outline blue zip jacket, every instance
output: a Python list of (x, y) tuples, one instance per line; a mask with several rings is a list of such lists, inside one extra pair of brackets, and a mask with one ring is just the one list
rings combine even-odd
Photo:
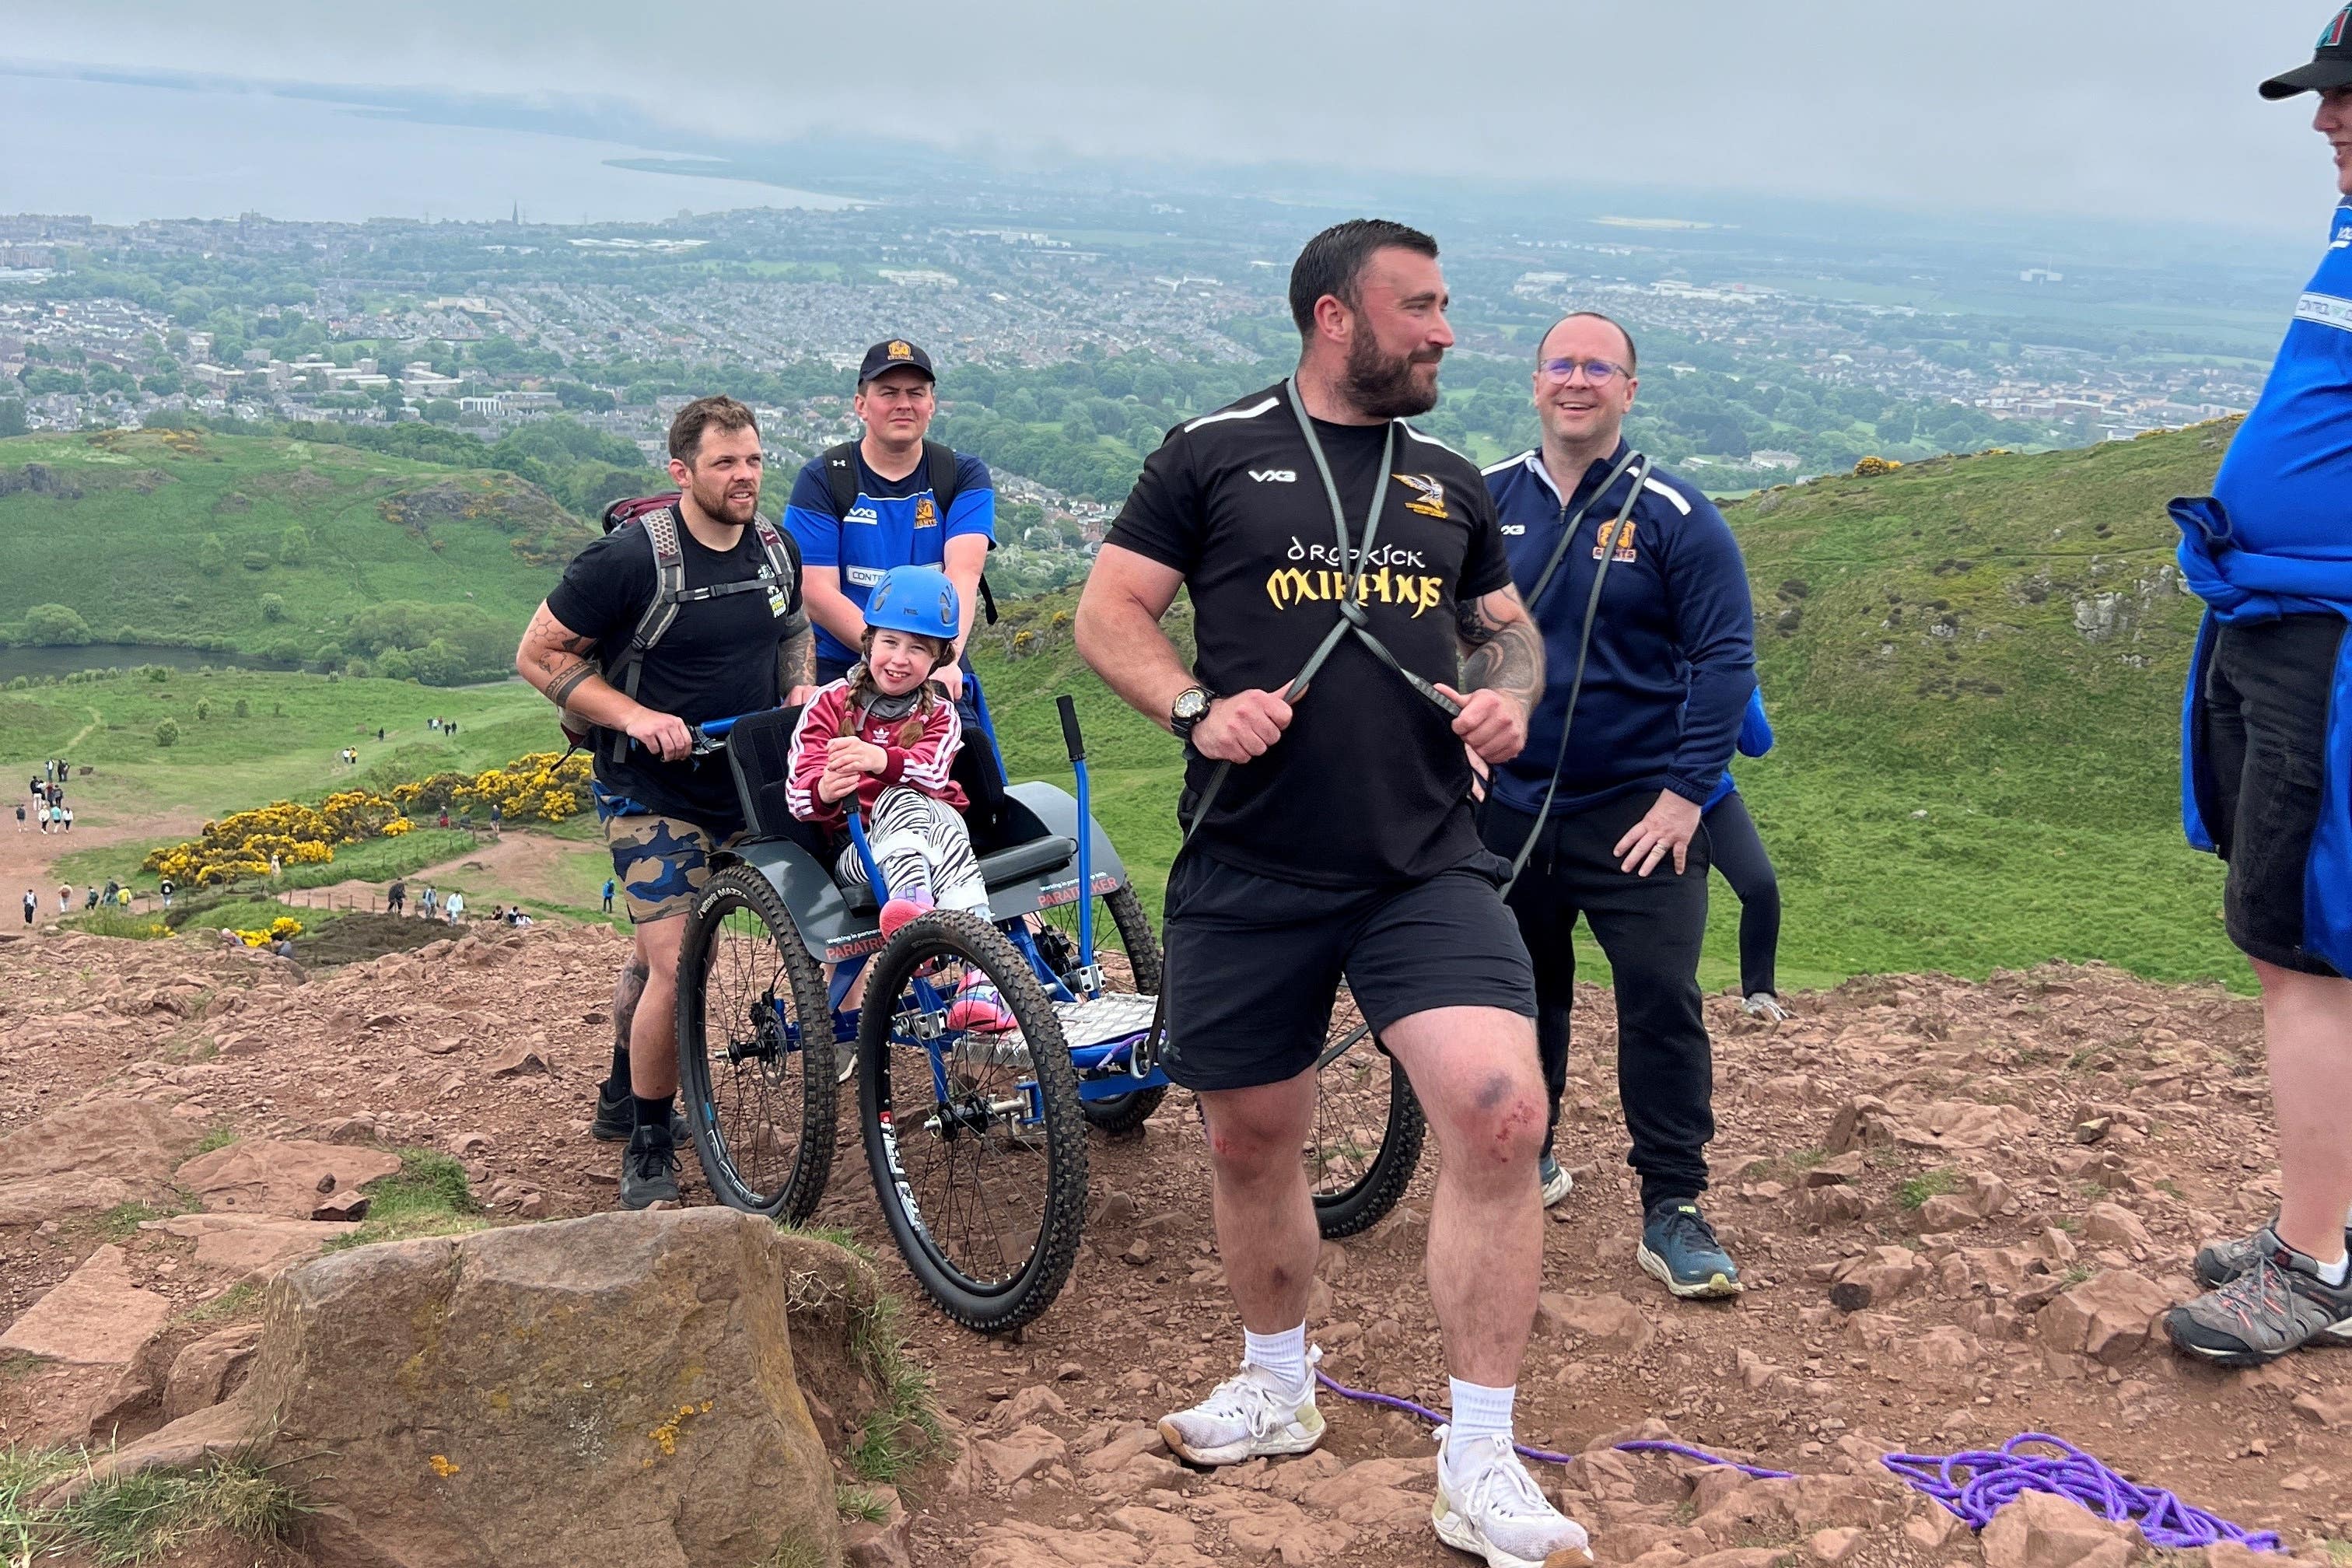
[[(2215, 481), (2216, 497), (2177, 500), (2168, 510), (2184, 534), (2178, 557), (2188, 584), (2207, 605), (2183, 701), (2182, 792), (2184, 828), (2192, 846), (2210, 852), (2216, 845), (2205, 821), (2213, 784), (2200, 723), (2207, 666), (2220, 626), (2265, 621), (2291, 614), (2334, 613), (2352, 621), (2352, 200), (2332, 214), (2329, 248), (2299, 303), (2262, 396), (2235, 437)], [(2333, 677), (2320, 816), (2305, 868), (2305, 946), (2344, 973), (2352, 973), (2352, 637), (2346, 637)]]
[[(1546, 638), (1546, 689), (1531, 717), (1528, 746), (1495, 774), (1494, 794), (1505, 806), (1528, 816), (1539, 810), (1559, 747), (1585, 609), (1603, 547), (1612, 552), (1554, 813), (1572, 813), (1633, 793), (1669, 790), (1703, 806), (1723, 777), (1755, 682), (1752, 605), (1741, 552), (1719, 511), (1696, 489), (1654, 469), (1637, 495), (1625, 536), (1603, 542), (1633, 479), (1623, 475), (1588, 509), (1553, 580), (1529, 609)], [(1529, 594), (1559, 543), (1560, 528), (1630, 449), (1622, 441), (1615, 454), (1588, 468), (1573, 496), (1560, 498), (1537, 450), (1485, 470), (1518, 589)]]
[[(1752, 691), (1742, 719), (1736, 744), (1738, 754), (1752, 758), (1767, 754), (1774, 746), (1774, 737), (1759, 688)], [(1736, 784), (1727, 766), (1722, 778), (1703, 805), (1702, 813), (1710, 812), (1727, 797), (1738, 791)]]

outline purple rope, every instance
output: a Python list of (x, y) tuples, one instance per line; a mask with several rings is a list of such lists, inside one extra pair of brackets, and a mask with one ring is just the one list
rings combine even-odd
[[(1885, 1455), (1881, 1463), (1913, 1487), (1937, 1500), (1974, 1530), (1982, 1531), (2001, 1507), (2025, 1491), (2043, 1491), (2064, 1497), (2110, 1521), (2137, 1521), (2151, 1546), (2163, 1550), (2189, 1551), (2229, 1540), (2258, 1552), (2285, 1550), (2275, 1531), (2252, 1531), (2186, 1503), (2168, 1489), (2139, 1486), (2066, 1441), (2045, 1434), (2029, 1433), (2014, 1437), (1995, 1451), (1968, 1451), (1943, 1457), (1900, 1454)], [(2058, 1450), (2054, 1457), (2021, 1451), (2036, 1444)]]
[[(1619, 1450), (1670, 1453), (1704, 1463), (1733, 1468), (1755, 1479), (1790, 1479), (1790, 1473), (1741, 1464), (1680, 1443), (1660, 1440), (1635, 1440), (1615, 1445)], [(1436, 1425), (1444, 1424), (1449, 1417), (1433, 1409), (1404, 1398), (1373, 1391), (1353, 1389), (1339, 1383), (1318, 1369), (1315, 1373), (1318, 1383), (1344, 1398), (1398, 1410)], [(1515, 1451), (1527, 1459), (1564, 1466), (1573, 1463), (1576, 1457), (1515, 1443)]]

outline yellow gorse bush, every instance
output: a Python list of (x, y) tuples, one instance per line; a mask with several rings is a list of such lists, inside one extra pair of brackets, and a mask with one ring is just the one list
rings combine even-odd
[(291, 917), (282, 916), (274, 920), (268, 928), (256, 930), (237, 930), (236, 933), (246, 947), (257, 948), (279, 940), (289, 940), (299, 935), (304, 928), (299, 921)]

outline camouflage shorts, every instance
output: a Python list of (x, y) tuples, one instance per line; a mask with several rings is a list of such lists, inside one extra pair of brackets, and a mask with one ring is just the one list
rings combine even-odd
[(711, 855), (722, 846), (703, 827), (685, 820), (650, 813), (625, 797), (597, 789), (595, 802), (617, 882), (632, 922), (641, 924), (683, 916), (709, 875)]

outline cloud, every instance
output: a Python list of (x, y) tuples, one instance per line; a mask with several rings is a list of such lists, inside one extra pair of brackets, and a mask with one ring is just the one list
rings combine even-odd
[(2137, 218), (2151, 223), (2310, 227), (2333, 186), (2308, 123), (2310, 104), (2264, 105), (2252, 89), (2263, 77), (2308, 58), (2327, 0), (1980, 0), (1969, 6), (1842, 0), (1639, 4), (1547, 0), (1192, 0), (1181, 5), (1047, 0), (658, 7), (612, 0), (489, 5), (420, 0), (382, 8), (230, 0), (202, 7), (89, 0), (66, 8), (9, 0), (0, 7), (6, 53), (17, 59), (222, 73), (257, 79), (389, 86), (608, 105), (618, 141), (643, 126), (741, 144), (816, 135), (1019, 157), (1170, 160), (1223, 167), (1273, 163), (1523, 183), (1598, 184)]

